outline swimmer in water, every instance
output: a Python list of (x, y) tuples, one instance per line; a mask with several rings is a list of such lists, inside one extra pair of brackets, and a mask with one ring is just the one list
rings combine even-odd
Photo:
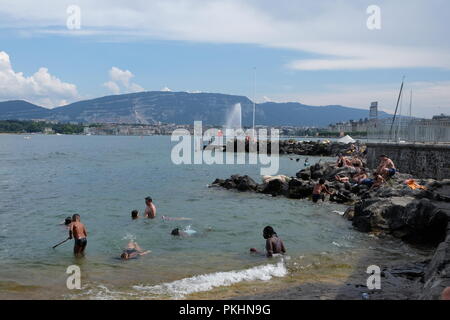
[[(268, 257), (273, 257), (274, 254), (282, 254), (286, 253), (286, 250), (283, 242), (278, 236), (274, 230), (271, 226), (266, 226), (263, 231), (263, 236), (265, 240), (266, 238), (266, 254), (264, 254)], [(250, 252), (253, 253), (261, 253), (256, 249), (251, 247)]]
[(133, 220), (138, 219), (139, 217), (139, 211), (137, 210), (132, 210), (131, 212), (131, 216)]
[(132, 240), (130, 240), (127, 247), (120, 256), (122, 260), (127, 260), (135, 258), (137, 258), (140, 256), (150, 253), (152, 251), (146, 250), (148, 251), (144, 251), (137, 243)]
[(68, 229), (71, 223), (72, 223), (72, 219), (69, 215), (69, 217), (66, 217), (64, 221), (65, 222), (60, 223), (60, 225), (63, 225)]
[(187, 237), (190, 235), (185, 232), (179, 229), (180, 228), (176, 228), (171, 231), (171, 235), (174, 236)]
[(171, 231), (171, 235), (173, 236), (188, 237), (189, 237), (197, 233), (198, 232), (194, 230), (189, 227), (188, 227), (184, 229), (186, 230), (180, 230), (180, 228), (176, 228)]

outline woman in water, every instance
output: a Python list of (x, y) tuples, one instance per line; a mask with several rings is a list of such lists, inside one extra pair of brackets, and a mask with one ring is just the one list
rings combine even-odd
[[(271, 226), (266, 226), (263, 231), (263, 236), (265, 240), (266, 238), (266, 256), (269, 257), (273, 257), (274, 254), (282, 254), (286, 253), (286, 250), (283, 242), (278, 236), (274, 230)], [(251, 247), (250, 252), (255, 253), (259, 253), (258, 249), (252, 248)]]

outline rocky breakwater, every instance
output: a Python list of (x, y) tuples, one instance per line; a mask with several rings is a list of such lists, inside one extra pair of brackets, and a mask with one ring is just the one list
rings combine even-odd
[(389, 235), (414, 245), (424, 245), (437, 248), (430, 261), (421, 261), (416, 264), (421, 271), (415, 274), (416, 280), (423, 284), (423, 289), (420, 297), (424, 299), (438, 299), (443, 289), (450, 286), (450, 179), (438, 181), (430, 179), (415, 179), (416, 183), (422, 187), (414, 189), (404, 182), (414, 177), (410, 175), (398, 173), (379, 188), (368, 188), (367, 186), (336, 181), (336, 175), (343, 175), (350, 176), (355, 169), (350, 167), (336, 167), (334, 163), (319, 163), (297, 173), (295, 177), (280, 176), (264, 177), (262, 183), (258, 183), (248, 176), (234, 175), (227, 179), (216, 179), (212, 185), (237, 190), (241, 192), (254, 192), (268, 194), (274, 196), (283, 196), (295, 199), (303, 199), (311, 196), (315, 183), (321, 178), (326, 179), (328, 188), (333, 192), (329, 199), (335, 202), (349, 204), (348, 208), (344, 215), (353, 225), (358, 230), (362, 232), (371, 232), (380, 236)]
[(395, 185), (392, 187), (384, 186), (377, 190), (366, 194), (361, 200), (347, 210), (347, 218), (352, 221), (353, 226), (357, 229), (364, 232), (374, 232), (380, 234), (389, 234), (411, 244), (425, 245), (437, 248), (431, 260), (425, 263), (419, 262), (418, 265), (423, 265), (422, 272), (417, 274), (417, 280), (424, 284), (420, 297), (424, 299), (438, 299), (445, 287), (450, 287), (450, 179), (440, 181), (428, 180), (418, 180), (427, 190), (406, 190)]
[[(278, 142), (279, 154), (292, 155), (319, 156), (336, 156), (340, 154), (352, 155), (362, 153), (367, 148), (358, 142), (354, 144), (348, 144), (336, 142), (330, 142), (329, 140), (315, 141), (280, 140)], [(235, 139), (232, 141), (227, 143), (223, 148), (224, 151), (233, 152), (240, 150), (247, 152), (251, 150), (256, 150), (256, 152), (266, 152), (271, 155), (272, 151), (272, 143), (270, 140), (262, 141), (257, 141), (255, 146), (251, 147), (251, 142), (247, 139)]]

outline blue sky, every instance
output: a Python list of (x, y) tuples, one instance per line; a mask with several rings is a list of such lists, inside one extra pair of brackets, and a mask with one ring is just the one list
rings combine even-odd
[[(322, 1), (280, 1), (196, 0), (110, 1), (49, 1), (1, 0), (0, 5), (0, 100), (24, 99), (49, 108), (79, 100), (111, 94), (149, 90), (159, 90), (216, 92), (243, 95), (253, 98), (253, 68), (256, 67), (256, 101), (296, 101), (313, 105), (338, 104), (367, 109), (371, 101), (380, 101), (381, 108), (387, 111), (393, 110), (402, 76), (406, 75), (405, 105), (409, 98), (409, 91), (413, 90), (413, 111), (415, 115), (429, 117), (438, 113), (450, 113), (450, 41), (448, 36), (449, 24), (445, 13), (450, 11), (450, 3), (442, 0), (424, 1), (414, 0), (407, 6), (396, 1)], [(368, 30), (366, 23), (371, 14), (366, 12), (368, 6), (376, 2), (381, 11), (381, 30)], [(81, 30), (69, 30), (65, 24), (70, 15), (66, 11), (68, 6), (74, 4), (80, 8)]]

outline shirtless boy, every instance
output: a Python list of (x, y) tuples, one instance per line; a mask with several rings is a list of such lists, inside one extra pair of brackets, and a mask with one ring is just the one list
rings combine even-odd
[(72, 222), (69, 227), (69, 239), (75, 238), (74, 248), (74, 252), (75, 256), (84, 255), (84, 251), (87, 245), (87, 232), (85, 227), (83, 223), (80, 222), (80, 215), (75, 213), (72, 217)]
[(156, 208), (152, 201), (152, 199), (151, 197), (147, 197), (146, 196), (145, 201), (146, 206), (144, 216), (147, 218), (154, 219), (156, 216)]
[(313, 202), (315, 203), (319, 202), (317, 201), (322, 198), (323, 202), (324, 200), (324, 195), (321, 194), (324, 192), (330, 195), (333, 193), (331, 192), (330, 192), (325, 184), (325, 179), (321, 178), (318, 183), (314, 186), (312, 197)]
[(385, 179), (394, 176), (396, 172), (396, 168), (392, 160), (385, 155), (380, 155), (380, 162), (378, 167), (376, 171), (376, 173), (380, 175)]

